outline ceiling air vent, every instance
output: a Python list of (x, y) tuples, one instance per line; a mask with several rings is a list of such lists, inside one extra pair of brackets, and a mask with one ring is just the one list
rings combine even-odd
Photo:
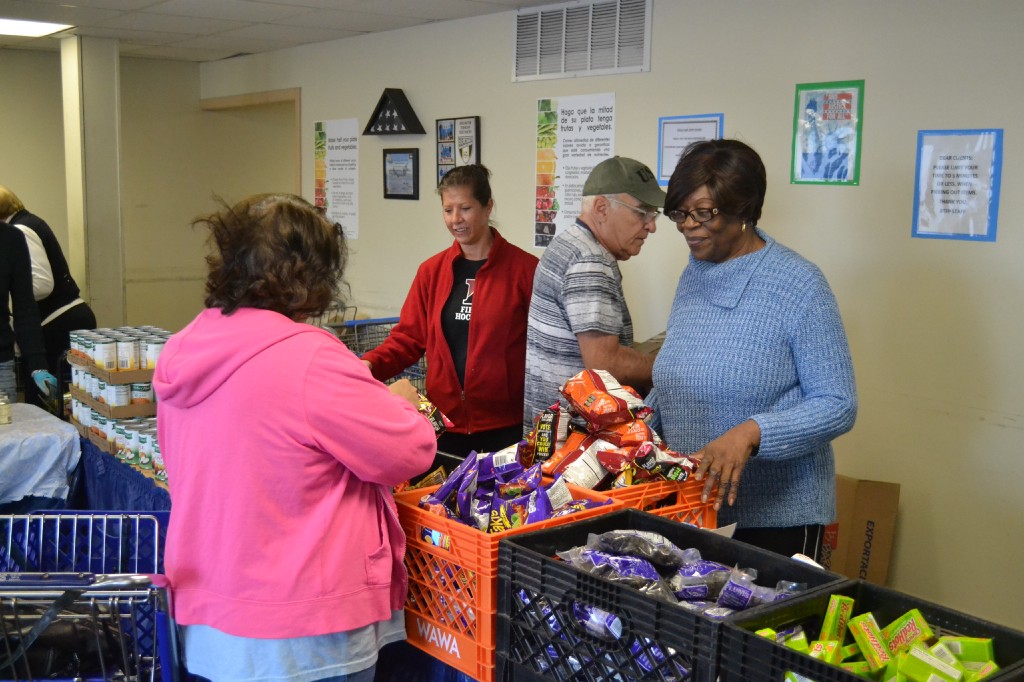
[(513, 82), (591, 75), (600, 75), (645, 72), (650, 70), (651, 0), (580, 0), (575, 2), (518, 10), (516, 14), (516, 26)]

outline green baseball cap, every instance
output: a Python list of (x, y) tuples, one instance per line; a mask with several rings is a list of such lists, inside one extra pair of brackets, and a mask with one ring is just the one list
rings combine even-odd
[(599, 163), (592, 170), (583, 187), (583, 196), (590, 196), (625, 193), (651, 207), (664, 208), (666, 194), (660, 187), (653, 172), (645, 164), (627, 157), (614, 156)]

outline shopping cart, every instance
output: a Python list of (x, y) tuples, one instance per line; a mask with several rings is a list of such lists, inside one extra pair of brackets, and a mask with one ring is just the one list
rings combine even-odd
[(103, 680), (135, 682), (162, 680), (175, 681), (180, 678), (175, 632), (169, 618), (165, 583), (158, 572), (162, 542), (158, 519), (153, 515), (125, 514), (64, 513), (0, 516), (0, 680)]
[[(394, 326), (398, 323), (399, 318), (381, 318), (362, 320), (351, 320), (333, 327), (335, 332), (347, 347), (359, 356), (375, 348), (385, 340)], [(407, 368), (400, 374), (386, 383), (390, 383), (398, 379), (405, 378), (410, 380), (420, 393), (425, 393), (426, 360), (422, 356), (417, 363)]]
[(356, 318), (358, 309), (356, 306), (348, 305), (340, 301), (334, 301), (319, 315), (311, 318), (307, 321), (313, 325), (333, 331), (337, 334), (337, 329), (342, 326), (348, 321), (352, 321)]

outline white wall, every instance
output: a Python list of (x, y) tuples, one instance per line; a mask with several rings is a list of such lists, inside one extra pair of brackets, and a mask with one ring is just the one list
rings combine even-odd
[(59, 53), (0, 49), (0, 93), (4, 93), (4, 104), (0, 109), (0, 183), (15, 192), (29, 210), (43, 217), (52, 228), (65, 250), (68, 246), (66, 189), (64, 175), (64, 143), (61, 82), (60, 77), (61, 62)]
[[(829, 277), (841, 306), (853, 350), (861, 402), (857, 426), (836, 444), (841, 473), (898, 482), (904, 487), (891, 583), (898, 589), (1016, 627), (1024, 627), (1024, 589), (1015, 578), (1024, 562), (1021, 439), (1024, 422), (1024, 366), (1018, 359), (1024, 336), (1020, 302), (1024, 281), (1019, 267), (1024, 213), (1014, 188), (1021, 182), (1024, 92), (1017, 86), (1024, 50), (1018, 34), (1024, 22), (1024, 5), (1016, 0), (906, 2), (790, 0), (767, 3), (750, 0), (655, 0), (651, 73), (513, 84), (510, 77), (514, 14), (504, 13), (206, 64), (201, 69), (204, 98), (302, 86), (303, 192), (312, 197), (312, 122), (357, 117), (362, 128), (385, 87), (402, 88), (428, 131), (437, 117), (481, 116), (483, 162), (492, 168), (499, 222), (506, 237), (525, 248), (531, 245), (535, 103), (538, 97), (615, 92), (617, 112), (616, 152), (655, 164), (658, 116), (725, 112), (725, 134), (746, 140), (763, 155), (770, 176), (762, 225), (774, 236), (816, 262)], [(348, 277), (356, 304), (375, 313), (397, 312), (418, 262), (449, 244), (433, 195), (433, 135), (360, 138), (360, 237), (354, 245)], [(911, 239), (916, 132), (921, 129), (1004, 127), (1003, 188), (996, 244)], [(864, 134), (860, 187), (793, 186), (788, 183), (795, 83), (865, 79)], [(664, 221), (641, 255), (622, 267), (639, 340), (662, 330), (687, 250), (672, 226)], [(402, 146), (421, 149), (421, 201), (386, 201), (381, 198), (381, 148)]]
[(294, 192), (295, 118), (291, 104), (277, 104), (226, 111), (202, 111), (199, 99), (199, 70), (197, 64), (125, 58), (121, 65), (122, 93), (122, 218), (125, 237), (125, 263), (128, 324), (152, 324), (174, 330), (182, 328), (202, 309), (207, 270), (204, 258), (208, 230), (190, 227), (193, 219), (216, 210), (215, 195), (230, 203), (257, 192)]

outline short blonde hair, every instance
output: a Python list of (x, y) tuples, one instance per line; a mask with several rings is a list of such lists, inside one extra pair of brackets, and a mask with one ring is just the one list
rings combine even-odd
[(24, 205), (14, 192), (4, 186), (0, 185), (0, 220), (20, 211), (25, 209)]

